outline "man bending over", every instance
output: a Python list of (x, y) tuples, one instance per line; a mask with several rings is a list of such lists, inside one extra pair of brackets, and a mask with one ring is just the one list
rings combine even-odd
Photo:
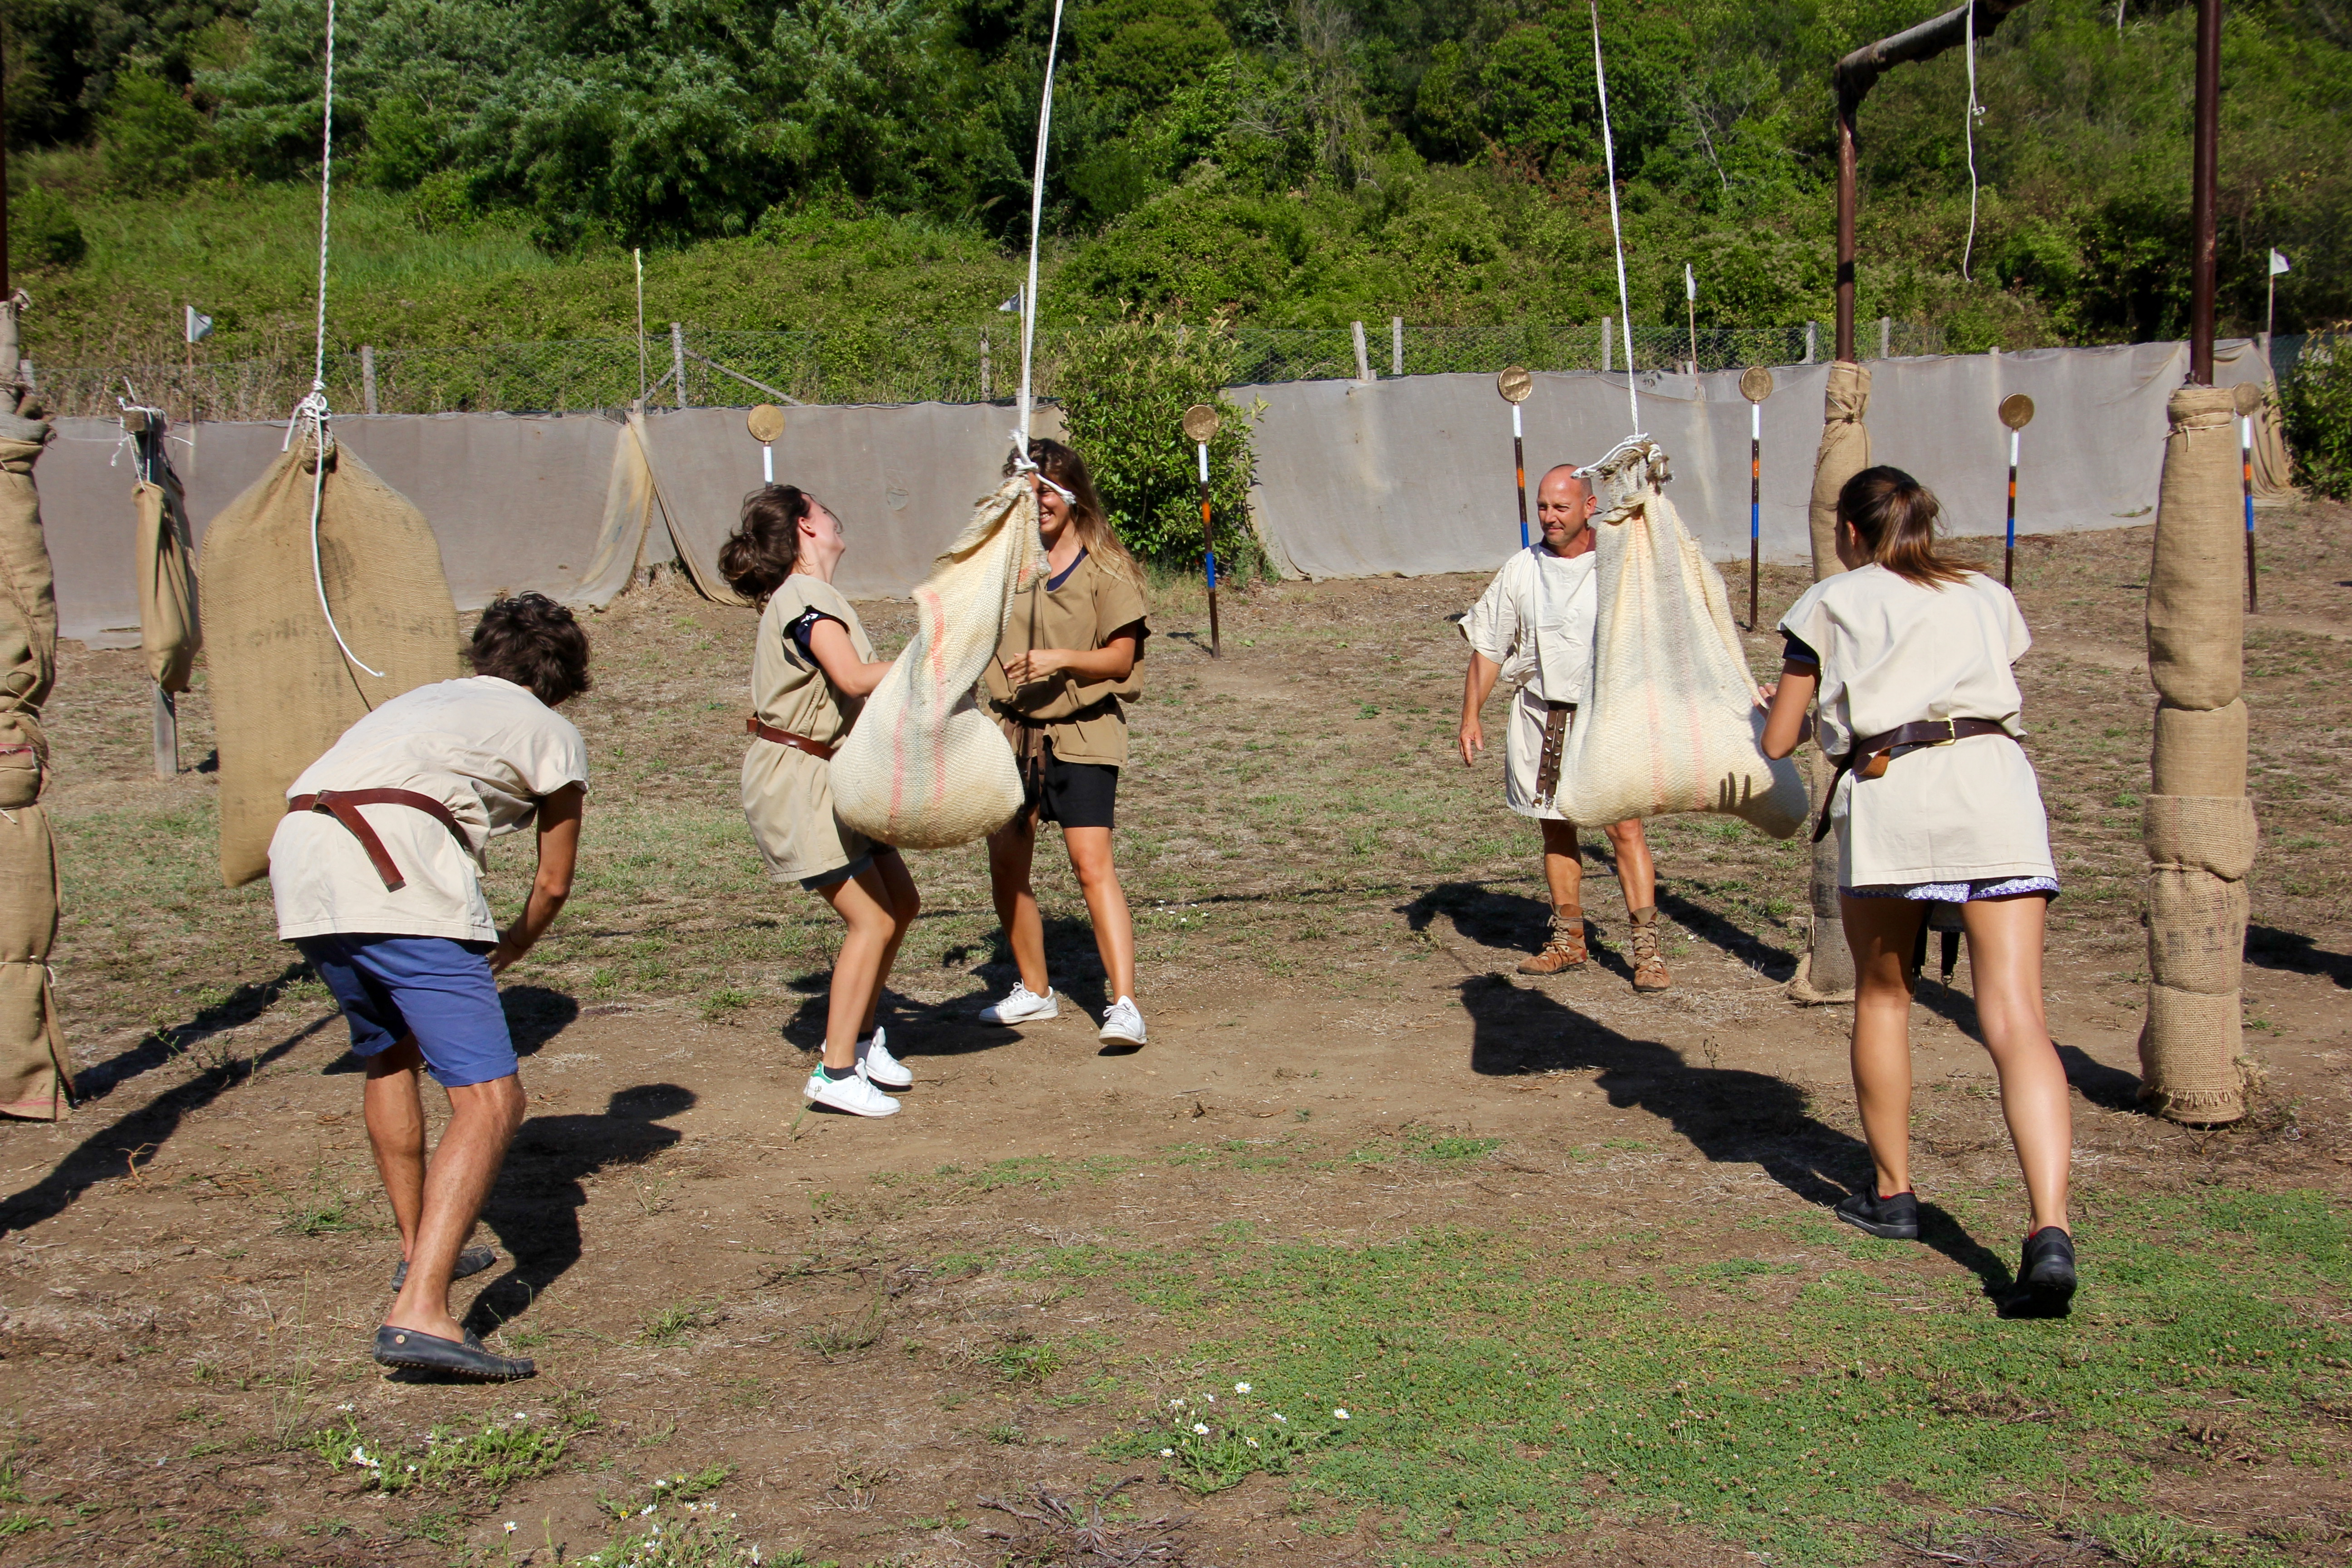
[[(1549, 974), (1581, 966), (1589, 959), (1580, 897), (1581, 869), (1575, 827), (1554, 805), (1569, 732), (1595, 650), (1597, 596), (1592, 517), (1599, 504), (1587, 480), (1571, 466), (1560, 464), (1545, 474), (1538, 489), (1542, 543), (1513, 554), (1460, 624), (1471, 649), (1458, 741), (1465, 767), (1485, 749), (1480, 710), (1499, 679), (1521, 683), (1510, 705), (1506, 752), (1507, 804), (1513, 812), (1539, 822), (1552, 919), (1546, 946), (1517, 967), (1523, 974)], [(1654, 864), (1641, 822), (1635, 818), (1606, 827), (1629, 915), (1633, 988), (1643, 992), (1664, 991), (1672, 982), (1660, 954)]]
[[(554, 921), (571, 889), (588, 775), (583, 738), (554, 708), (590, 687), (588, 639), (570, 611), (538, 594), (490, 604), (471, 637), (472, 677), (419, 687), (375, 708), (295, 781), (269, 856), (280, 937), (295, 942), (341, 1004), (365, 1072), (364, 1110), (371, 1145), (402, 1236), (404, 1259), (392, 1278), (396, 1295), (373, 1343), (377, 1363), (489, 1382), (530, 1376), (532, 1362), (490, 1352), (451, 1315), (451, 1281), (490, 1267), (495, 1252), (464, 1247), (526, 1110), (517, 1061), (493, 977), (527, 952)], [(520, 919), (499, 933), (479, 881), (488, 841), (537, 823), (538, 872)], [(451, 1117), (428, 1166), (419, 1069), (430, 1071), (448, 1095)]]

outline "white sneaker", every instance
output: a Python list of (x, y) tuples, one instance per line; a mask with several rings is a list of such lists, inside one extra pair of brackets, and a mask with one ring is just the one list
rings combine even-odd
[(1012, 991), (1003, 1001), (982, 1009), (979, 1015), (980, 1022), (999, 1025), (1012, 1025), (1056, 1018), (1059, 1011), (1058, 1001), (1050, 987), (1043, 996), (1033, 993), (1017, 980)]
[(820, 1070), (813, 1072), (803, 1090), (804, 1100), (858, 1116), (883, 1118), (899, 1112), (899, 1103), (876, 1087), (861, 1072), (845, 1079), (830, 1079)]
[(887, 1030), (878, 1025), (873, 1035), (857, 1042), (857, 1065), (860, 1071), (869, 1081), (883, 1088), (902, 1089), (911, 1088), (915, 1080), (913, 1073), (892, 1055), (887, 1047)]
[(1129, 997), (1120, 996), (1107, 1012), (1097, 1038), (1106, 1043), (1126, 1043), (1140, 1046), (1146, 1044), (1146, 1026), (1139, 1010)]

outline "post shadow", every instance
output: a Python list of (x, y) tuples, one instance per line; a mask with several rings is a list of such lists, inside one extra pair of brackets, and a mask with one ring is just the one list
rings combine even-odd
[(308, 961), (297, 959), (268, 981), (242, 983), (224, 1000), (199, 1009), (187, 1022), (151, 1032), (130, 1048), (75, 1073), (74, 1104), (79, 1108), (106, 1097), (121, 1083), (175, 1058), (195, 1039), (251, 1023), (274, 1005), (290, 985), (312, 974)]
[(2352, 956), (2318, 949), (2312, 936), (2263, 925), (2249, 926), (2244, 960), (2256, 967), (2328, 978), (2340, 989), (2352, 989)]
[(498, 1237), (509, 1259), (509, 1268), (477, 1295), (462, 1320), (467, 1330), (486, 1333), (527, 1310), (538, 1295), (577, 1263), (583, 1252), (577, 1212), (586, 1205), (585, 1178), (607, 1167), (640, 1163), (681, 1142), (682, 1133), (659, 1122), (690, 1109), (698, 1098), (690, 1090), (674, 1084), (657, 1083), (617, 1090), (603, 1114), (541, 1116), (527, 1120), (518, 1131), (481, 1217)]
[[(1643, 1110), (1665, 1121), (1710, 1163), (1753, 1164), (1804, 1201), (1829, 1206), (1874, 1178), (1867, 1149), (1859, 1139), (1822, 1122), (1809, 1111), (1803, 1091), (1779, 1077), (1748, 1069), (1692, 1067), (1669, 1046), (1624, 1036), (1538, 991), (1491, 973), (1465, 976), (1457, 986), (1474, 1027), (1470, 1068), (1481, 1076), (1508, 1076), (1565, 1070), (1596, 1072), (1595, 1084), (1616, 1108)], [(2006, 1262), (1974, 1239), (1953, 1215), (1933, 1203), (1921, 1202), (1922, 1242), (1979, 1278), (1988, 1299), (2004, 1302), (2013, 1280)], [(1449, 889), (1440, 887), (1408, 909), (1416, 930), (1435, 917)]]

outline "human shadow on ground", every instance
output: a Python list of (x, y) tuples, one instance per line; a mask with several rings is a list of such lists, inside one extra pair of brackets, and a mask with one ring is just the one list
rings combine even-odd
[[(982, 991), (937, 1005), (919, 1003), (886, 985), (877, 1021), (891, 1031), (891, 1050), (912, 1058), (959, 1057), (1005, 1046), (1019, 1038), (1020, 1029), (980, 1023), (978, 1012), (1008, 993), (1020, 974), (1001, 929), (980, 943), (961, 943), (946, 950), (940, 962), (947, 968), (961, 968), (984, 952), (987, 955), (973, 973), (982, 983)], [(1067, 1025), (1076, 1010), (1097, 1018), (1110, 1003), (1090, 921), (1050, 915), (1043, 921), (1049, 980), (1064, 1008), (1054, 1028)], [(804, 997), (780, 1032), (786, 1042), (803, 1051), (821, 1051), (825, 1035), (830, 987), (830, 972), (817, 971), (791, 983), (789, 987)], [(902, 951), (900, 967), (908, 961)]]
[(2339, 988), (2352, 989), (2352, 956), (2318, 949), (2312, 936), (2262, 925), (2249, 926), (2245, 950), (2246, 962), (2259, 968), (2326, 977)]
[(312, 975), (308, 962), (296, 961), (267, 981), (242, 983), (224, 999), (198, 1009), (186, 1022), (150, 1031), (133, 1047), (76, 1072), (74, 1103), (81, 1107), (104, 1098), (123, 1082), (180, 1057), (212, 1036), (249, 1024), (262, 1016), (291, 985)]
[[(1552, 911), (1542, 900), (1521, 893), (1500, 891), (1485, 883), (1452, 882), (1429, 889), (1403, 909), (1411, 930), (1423, 930), (1433, 913), (1445, 913), (1461, 935), (1486, 947), (1532, 954), (1544, 945)], [(1771, 978), (1784, 979), (1794, 973), (1794, 955), (1752, 936), (1731, 921), (1660, 886), (1659, 907), (1677, 926)], [(1587, 896), (1588, 943), (1592, 963), (1630, 984), (1633, 969), (1623, 954), (1631, 941), (1612, 869), (1608, 870), (1608, 905), (1599, 907)], [(1604, 873), (1587, 868), (1587, 882)]]
[(578, 1213), (586, 1205), (585, 1179), (607, 1168), (640, 1164), (681, 1142), (683, 1133), (659, 1123), (693, 1107), (698, 1097), (676, 1084), (656, 1083), (615, 1091), (603, 1114), (538, 1116), (525, 1121), (517, 1133), (480, 1219), (497, 1235), (509, 1267), (477, 1295), (465, 1315), (464, 1326), (478, 1334), (488, 1332), (528, 1310), (538, 1296), (578, 1262), (583, 1251)]
[[(1861, 1141), (1812, 1117), (1803, 1090), (1778, 1077), (1748, 1069), (1691, 1067), (1667, 1045), (1623, 1036), (1532, 987), (1518, 986), (1496, 973), (1465, 976), (1457, 987), (1474, 1026), (1470, 1067), (1481, 1076), (1512, 1076), (1558, 1071), (1594, 1072), (1596, 1085), (1618, 1109), (1639, 1109), (1664, 1120), (1708, 1162), (1755, 1165), (1795, 1195), (1828, 1206), (1872, 1179), (1872, 1163)], [(1975, 1240), (1952, 1215), (1931, 1202), (1921, 1203), (1922, 1242), (1979, 1277), (1989, 1299), (2004, 1301), (2014, 1280), (2002, 1258)], [(1416, 930), (1440, 911), (1414, 906)]]
[(26, 1230), (61, 1213), (87, 1191), (101, 1182), (132, 1178), (154, 1159), (189, 1116), (289, 1054), (299, 1045), (341, 1020), (332, 1013), (302, 1026), (252, 1058), (233, 1058), (166, 1091), (81, 1141), (44, 1179), (0, 1204), (0, 1232)]

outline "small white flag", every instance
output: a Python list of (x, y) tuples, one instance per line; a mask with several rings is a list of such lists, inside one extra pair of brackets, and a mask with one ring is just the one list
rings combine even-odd
[(1695, 303), (1696, 297), (1696, 287), (1695, 274), (1690, 264), (1685, 262), (1685, 278), (1686, 300)]
[(1000, 312), (1019, 314), (1023, 311), (1023, 289), (1017, 287), (1013, 295), (996, 308)]
[(2269, 274), (2273, 277), (2288, 273), (2291, 269), (2288, 258), (2281, 252), (2274, 248), (2269, 252)]
[(214, 317), (197, 311), (192, 305), (185, 308), (185, 341), (191, 344), (203, 341), (211, 334), (214, 325)]

